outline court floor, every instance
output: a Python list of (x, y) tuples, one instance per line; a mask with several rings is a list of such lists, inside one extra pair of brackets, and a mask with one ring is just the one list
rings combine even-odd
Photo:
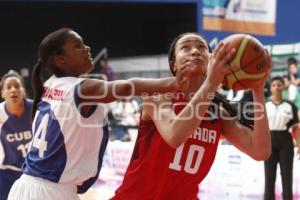
[[(113, 196), (114, 192), (114, 189), (103, 185), (103, 186), (90, 189), (86, 194), (80, 196), (81, 200), (109, 200), (109, 198)], [(249, 200), (260, 200), (264, 198), (261, 196), (241, 196), (237, 194), (233, 193), (221, 194), (223, 195), (218, 194), (200, 193), (199, 196), (201, 200)], [(300, 196), (295, 196), (294, 195), (293, 200), (300, 200)], [(278, 195), (277, 194), (276, 199), (277, 200), (281, 200), (282, 198)]]
[(86, 193), (82, 195), (80, 195), (80, 199), (83, 200), (108, 200), (109, 198), (113, 196), (114, 193), (115, 192), (110, 189), (105, 189), (105, 187), (100, 187), (102, 188), (93, 188), (91, 189)]

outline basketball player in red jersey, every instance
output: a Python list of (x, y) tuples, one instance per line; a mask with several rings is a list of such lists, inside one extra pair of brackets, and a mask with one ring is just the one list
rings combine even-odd
[(122, 184), (117, 190), (112, 200), (191, 200), (198, 199), (198, 185), (204, 179), (211, 167), (215, 157), (219, 138), (221, 133), (236, 147), (256, 160), (264, 160), (268, 158), (271, 150), (269, 129), (264, 104), (264, 83), (253, 89), (254, 102), (259, 105), (260, 110), (255, 104), (254, 111), (254, 125), (252, 130), (242, 125), (236, 120), (225, 119), (230, 115), (225, 110), (212, 102), (215, 92), (229, 69), (224, 66), (231, 61), (236, 49), (232, 49), (228, 52), (225, 45), (221, 42), (211, 56), (207, 43), (202, 37), (195, 33), (187, 33), (177, 37), (171, 45), (169, 53), (169, 62), (171, 70), (179, 82), (180, 90), (171, 94), (144, 98), (144, 102), (139, 131), (133, 154)]

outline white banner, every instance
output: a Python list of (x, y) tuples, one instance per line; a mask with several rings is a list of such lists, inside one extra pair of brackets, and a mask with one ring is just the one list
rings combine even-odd
[(276, 6), (276, 0), (203, 0), (203, 29), (224, 31), (241, 32), (256, 34), (267, 35), (275, 35)]
[(243, 21), (263, 22), (264, 23), (275, 23), (275, 19), (276, 1), (274, 0), (243, 0), (245, 1), (239, 0), (231, 0), (226, 8), (225, 19), (229, 19)]

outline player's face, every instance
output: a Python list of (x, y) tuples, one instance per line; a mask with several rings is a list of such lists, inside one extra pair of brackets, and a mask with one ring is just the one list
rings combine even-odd
[(20, 80), (16, 77), (8, 77), (4, 82), (2, 90), (2, 98), (4, 98), (6, 102), (10, 103), (14, 103), (16, 104), (22, 102), (25, 96), (25, 90), (22, 85)]
[(271, 87), (271, 92), (274, 97), (274, 95), (278, 96), (277, 95), (281, 96), (284, 89), (284, 83), (281, 82), (283, 81), (278, 80), (274, 80), (273, 82), (272, 80)]
[(71, 31), (63, 47), (64, 51), (64, 53), (62, 56), (63, 62), (63, 66), (66, 68), (63, 70), (69, 74), (75, 75), (77, 76), (84, 73), (87, 73), (92, 70), (93, 66), (92, 61), (93, 59), (91, 58), (90, 47), (84, 44), (82, 38), (75, 32)]
[(207, 45), (204, 39), (197, 35), (192, 34), (188, 34), (179, 39), (176, 44), (175, 51), (175, 55), (174, 71), (175, 71), (186, 68), (186, 67), (194, 73), (192, 74), (206, 74), (208, 61), (209, 57), (209, 53)]
[(296, 65), (295, 64), (291, 64), (293, 65), (290, 65), (289, 69), (292, 74), (297, 74), (298, 69)]

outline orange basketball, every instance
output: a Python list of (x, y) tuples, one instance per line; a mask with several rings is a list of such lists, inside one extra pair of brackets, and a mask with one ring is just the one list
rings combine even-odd
[(265, 49), (263, 45), (255, 38), (249, 35), (243, 34), (234, 34), (227, 37), (223, 40), (225, 44), (228, 44), (228, 50), (235, 46), (236, 50), (236, 54), (232, 61), (229, 65), (231, 72), (225, 76), (223, 81), (223, 85), (234, 90), (241, 90), (253, 88), (259, 84), (262, 84), (262, 79), (266, 76), (269, 69), (269, 65), (267, 64), (268, 60), (268, 53)]

